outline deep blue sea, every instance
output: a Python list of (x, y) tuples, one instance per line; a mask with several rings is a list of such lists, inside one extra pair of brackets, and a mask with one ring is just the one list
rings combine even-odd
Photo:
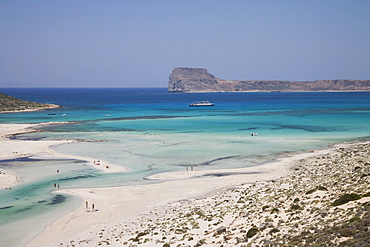
[[(82, 139), (88, 141), (56, 146), (55, 150), (61, 153), (106, 160), (114, 164), (130, 168), (129, 172), (114, 174), (102, 173), (85, 165), (86, 161), (80, 160), (23, 158), (15, 160), (0, 160), (0, 168), (9, 169), (18, 174), (22, 182), (10, 190), (0, 190), (0, 232), (4, 232), (7, 237), (0, 240), (0, 246), (10, 244), (22, 245), (55, 218), (75, 208), (80, 203), (78, 199), (55, 193), (51, 194), (54, 182), (60, 184), (63, 188), (120, 186), (153, 183), (145, 178), (149, 175), (162, 172), (185, 170), (188, 165), (199, 169), (208, 169), (237, 168), (257, 165), (287, 154), (321, 148), (337, 143), (370, 140), (370, 92), (316, 92), (294, 93), (272, 92), (236, 93), (196, 93), (192, 94), (168, 93), (165, 88), (16, 88), (2, 88), (0, 92), (25, 100), (62, 105), (61, 109), (36, 112), (0, 114), (0, 123), (75, 122), (71, 124), (45, 126), (42, 132), (19, 135), (18, 139), (34, 140), (47, 139)], [(207, 100), (216, 105), (212, 107), (188, 107), (191, 102)], [(63, 175), (55, 175), (55, 169), (63, 169)]]

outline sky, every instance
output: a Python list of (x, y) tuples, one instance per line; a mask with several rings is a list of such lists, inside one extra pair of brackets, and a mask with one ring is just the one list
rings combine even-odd
[(205, 68), (216, 77), (227, 80), (291, 80), (298, 81), (326, 79), (370, 79), (370, 0), (99, 0), (63, 0), (59, 1), (41, 0), (0, 0), (0, 87), (167, 87), (169, 76), (173, 68), (180, 67)]

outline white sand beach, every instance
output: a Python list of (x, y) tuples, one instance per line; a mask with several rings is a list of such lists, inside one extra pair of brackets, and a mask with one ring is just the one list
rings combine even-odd
[[(124, 245), (135, 246), (162, 246), (166, 243), (176, 246), (234, 246), (240, 242), (254, 241), (254, 243), (263, 243), (269, 235), (267, 231), (274, 229), (265, 223), (272, 215), (263, 205), (268, 209), (279, 207), (278, 212), (270, 224), (279, 228), (280, 232), (291, 232), (292, 225), (287, 222), (285, 226), (276, 222), (291, 221), (290, 205), (295, 201), (303, 201), (308, 210), (302, 212), (301, 218), (307, 217), (307, 224), (318, 221), (305, 212), (316, 207), (326, 207), (337, 191), (315, 191), (311, 196), (305, 195), (305, 191), (328, 182), (333, 183), (327, 175), (328, 165), (322, 161), (333, 163), (333, 159), (343, 159), (339, 151), (351, 148), (350, 143), (325, 149), (299, 154), (279, 159), (273, 162), (254, 167), (222, 170), (173, 172), (153, 175), (147, 178), (159, 182), (148, 185), (102, 188), (60, 189), (57, 193), (64, 193), (82, 198), (81, 205), (72, 212), (65, 215), (47, 226), (44, 231), (26, 245), (30, 247), (37, 246), (120, 246)], [(1, 145), (5, 147), (0, 153), (0, 159), (15, 158), (24, 155), (30, 156), (75, 157), (57, 153), (49, 146), (70, 142), (68, 140), (54, 141), (21, 141), (4, 139), (5, 135), (22, 132), (24, 128), (32, 127), (32, 125), (14, 125), (13, 129), (9, 126), (0, 125), (0, 129), (3, 129)], [(249, 240), (245, 239), (246, 229), (259, 226), (259, 234)], [(1, 181), (2, 188), (14, 185), (14, 175), (5, 171), (8, 178)], [(109, 164), (108, 172), (121, 172), (123, 168)], [(338, 212), (328, 210), (328, 214), (336, 218)], [(305, 229), (303, 225), (295, 230), (297, 235)], [(364, 196), (361, 203), (370, 202), (370, 197)], [(314, 178), (309, 177), (313, 168), (316, 168)], [(351, 159), (351, 169), (357, 165)], [(349, 169), (347, 164), (337, 169)], [(361, 152), (367, 155), (368, 146)], [(94, 160), (90, 158), (89, 162), (94, 167)], [(186, 215), (193, 215), (188, 219)], [(323, 180), (316, 181), (319, 177)]]
[[(110, 188), (74, 189), (58, 191), (81, 197), (88, 207), (84, 203), (77, 209), (52, 223), (27, 246), (137, 246), (162, 246), (166, 243), (175, 246), (235, 246), (239, 243), (255, 243), (249, 246), (259, 246), (274, 236), (272, 231), (282, 232), (290, 235), (299, 234), (313, 225), (325, 227), (324, 217), (330, 222), (335, 220), (345, 222), (356, 214), (355, 207), (370, 201), (370, 196), (365, 196), (356, 202), (351, 202), (336, 209), (329, 204), (338, 196), (343, 188), (351, 184), (344, 181), (336, 187), (326, 189), (318, 185), (330, 186), (338, 175), (347, 176), (357, 164), (353, 157), (349, 158), (350, 163), (340, 164), (334, 173), (327, 163), (342, 159), (342, 153), (358, 154), (361, 149), (361, 158), (368, 157), (369, 145), (365, 143), (358, 149), (347, 144), (313, 152), (301, 154), (285, 158), (257, 167), (232, 170), (227, 172), (243, 172), (242, 174), (222, 177), (201, 177), (183, 180), (192, 173), (169, 173), (152, 176), (151, 179), (179, 179), (151, 185)], [(248, 228), (257, 227), (261, 233), (247, 241), (245, 236)], [(365, 181), (350, 191), (366, 191), (368, 183)], [(298, 212), (290, 208), (295, 204), (306, 209)], [(338, 243), (349, 239), (338, 236), (333, 241)], [(307, 191), (315, 187), (318, 188), (308, 195)], [(205, 172), (197, 172), (196, 176), (203, 176)], [(91, 212), (93, 202), (97, 211)], [(298, 221), (300, 228), (295, 226)], [(211, 171), (215, 173), (226, 171)], [(331, 177), (327, 172), (332, 173)]]
[[(127, 168), (107, 162), (98, 158), (85, 157), (63, 154), (54, 151), (51, 147), (58, 145), (74, 142), (73, 140), (45, 140), (32, 141), (24, 140), (11, 140), (6, 137), (11, 135), (34, 132), (36, 127), (48, 124), (63, 124), (61, 123), (43, 123), (39, 124), (0, 124), (0, 160), (9, 159), (13, 159), (21, 157), (40, 158), (66, 158), (84, 160), (92, 167), (108, 173), (121, 172), (127, 171)], [(8, 188), (14, 185), (20, 181), (15, 174), (10, 171), (2, 169), (0, 179), (0, 189)]]
[[(91, 210), (91, 204), (94, 203), (98, 212), (86, 212), (85, 203), (73, 212), (59, 219), (55, 222), (47, 227), (45, 231), (27, 246), (53, 246), (67, 238), (71, 238), (74, 234), (77, 238), (90, 238), (90, 233), (92, 229), (98, 229), (105, 225), (115, 223), (118, 221), (127, 220), (138, 216), (143, 213), (148, 213), (153, 207), (172, 202), (193, 198), (197, 198), (224, 188), (247, 182), (250, 182), (267, 179), (275, 179), (287, 174), (288, 169), (277, 169), (276, 164), (270, 164), (263, 168), (258, 168), (259, 173), (247, 175), (234, 175), (231, 180), (229, 177), (220, 177), (198, 178), (186, 180), (169, 181), (162, 183), (149, 185), (108, 188), (77, 189), (61, 190), (57, 193), (67, 193), (81, 197), (84, 202), (88, 201), (90, 204), (89, 210)], [(175, 173), (174, 178), (177, 178)]]
[[(213, 195), (223, 189), (232, 188), (238, 185), (260, 181), (278, 179), (288, 174), (297, 161), (328, 152), (328, 150), (321, 150), (316, 152), (306, 153), (280, 159), (275, 162), (270, 163), (259, 166), (239, 169), (221, 170), (177, 172), (158, 174), (149, 177), (149, 179), (166, 180), (174, 180), (161, 183), (149, 185), (106, 188), (76, 189), (61, 190), (57, 193), (65, 193), (78, 196), (85, 202), (89, 203), (88, 209), (83, 202), (80, 207), (73, 212), (57, 220), (47, 227), (44, 232), (34, 239), (28, 246), (57, 246), (66, 239), (74, 239), (74, 241), (86, 242), (85, 246), (89, 246), (89, 240), (99, 240), (96, 236), (96, 232), (103, 228), (117, 224), (138, 217), (142, 214), (149, 214), (153, 208), (170, 203), (174, 203)], [(224, 176), (220, 177), (214, 176), (204, 177), (204, 175), (209, 174), (217, 175), (226, 173), (235, 174), (231, 176)], [(92, 212), (91, 204), (93, 203), (98, 211)], [(136, 229), (131, 229), (134, 233)], [(184, 178), (196, 177), (191, 179)]]

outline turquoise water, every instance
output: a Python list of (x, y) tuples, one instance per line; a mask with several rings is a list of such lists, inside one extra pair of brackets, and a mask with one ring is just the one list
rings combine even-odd
[[(152, 88), (150, 89), (0, 89), (1, 92), (27, 100), (64, 105), (64, 108), (40, 112), (0, 114), (0, 123), (31, 123), (69, 121), (74, 121), (74, 124), (45, 126), (42, 132), (20, 135), (17, 139), (81, 139), (93, 141), (68, 144), (55, 147), (58, 152), (104, 160), (129, 168), (129, 172), (114, 174), (103, 174), (86, 166), (86, 162), (78, 160), (23, 159), (0, 161), (0, 167), (12, 170), (21, 177), (22, 183), (9, 190), (0, 190), (0, 229), (7, 237), (0, 240), (0, 245), (12, 243), (20, 245), (53, 219), (69, 210), (73, 210), (79, 202), (78, 199), (51, 192), (56, 190), (52, 184), (57, 183), (64, 188), (135, 185), (154, 182), (144, 178), (152, 174), (170, 171), (184, 171), (187, 165), (199, 170), (208, 169), (236, 168), (257, 165), (290, 152), (298, 152), (325, 147), (337, 143), (370, 139), (370, 92), (328, 93), (323, 92), (307, 93), (231, 93), (181, 94), (167, 93), (165, 88)], [(216, 106), (196, 108), (187, 106), (193, 101), (210, 100)], [(22, 231), (31, 233), (20, 239), (15, 233), (22, 235)], [(63, 169), (63, 174), (56, 174), (55, 169)], [(258, 132), (257, 136), (250, 135)]]

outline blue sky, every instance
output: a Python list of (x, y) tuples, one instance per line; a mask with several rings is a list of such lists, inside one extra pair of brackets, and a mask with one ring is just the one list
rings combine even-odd
[(168, 79), (173, 67), (193, 67), (206, 68), (218, 78), (230, 80), (306, 80), (329, 79), (370, 79), (370, 0), (364, 0), (223, 0), (104, 0), (65, 0), (61, 1), (39, 0), (0, 0), (0, 87), (167, 87)]

